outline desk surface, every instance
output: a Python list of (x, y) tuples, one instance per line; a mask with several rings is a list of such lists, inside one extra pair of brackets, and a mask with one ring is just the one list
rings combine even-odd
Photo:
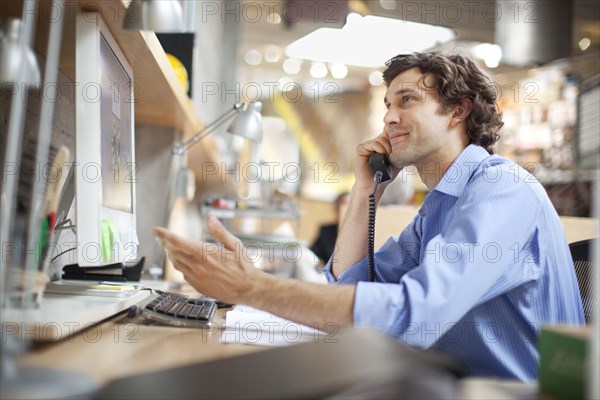
[(203, 329), (140, 325), (131, 322), (125, 313), (97, 325), (93, 326), (55, 343), (39, 343), (20, 361), (23, 366), (38, 366), (57, 368), (84, 373), (94, 378), (101, 385), (112, 379), (141, 373), (161, 370), (173, 367), (228, 357), (265, 349), (264, 347), (235, 344), (224, 345), (220, 343), (221, 332), (220, 327), (224, 322), (225, 310), (219, 310), (215, 317), (213, 328)]
[[(203, 329), (138, 324), (127, 316), (126, 310), (146, 298), (151, 292), (141, 291), (133, 296), (125, 298), (71, 295), (45, 295), (41, 309), (24, 312), (27, 326), (28, 338), (37, 340), (33, 347), (20, 361), (23, 366), (49, 367), (84, 373), (94, 378), (100, 385), (115, 378), (232, 356), (260, 350), (264, 347), (235, 344), (221, 345), (220, 339), (227, 309), (220, 309), (215, 315), (212, 327)], [(199, 293), (184, 283), (176, 292), (192, 297), (198, 297)], [(144, 286), (169, 290), (167, 282), (142, 282)], [(37, 323), (32, 330), (33, 320)]]
[[(221, 337), (226, 309), (217, 311), (212, 328), (203, 329), (171, 327), (137, 324), (123, 312), (98, 324), (89, 327), (63, 339), (52, 342), (38, 343), (24, 356), (19, 361), (22, 367), (43, 367), (83, 373), (94, 379), (99, 386), (104, 386), (107, 382), (119, 378), (222, 359), (265, 350), (269, 347), (240, 344), (221, 344)], [(486, 381), (465, 380), (459, 389), (462, 398), (475, 398), (474, 394), (493, 394), (502, 398), (525, 399), (534, 398), (537, 391), (536, 385), (525, 385), (513, 382), (492, 381), (491, 385)], [(492, 387), (493, 391), (485, 390)]]

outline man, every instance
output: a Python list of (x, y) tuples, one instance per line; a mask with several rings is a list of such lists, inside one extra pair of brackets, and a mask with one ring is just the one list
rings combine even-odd
[[(388, 62), (384, 77), (387, 86), (385, 128), (381, 135), (358, 146), (354, 163), (356, 180), (334, 254), (325, 269), (331, 286), (282, 279), (262, 273), (241, 257), (241, 243), (213, 217), (207, 218), (208, 230), (225, 245), (219, 252), (205, 244), (192, 243), (158, 228), (156, 233), (164, 242), (176, 266), (191, 284), (201, 292), (228, 302), (247, 304), (303, 324), (324, 326), (328, 323), (373, 327), (409, 345), (424, 348), (434, 347), (452, 353), (463, 361), (473, 375), (515, 378), (526, 381), (536, 379), (538, 362), (536, 343), (540, 326), (546, 324), (583, 324), (584, 320), (579, 292), (566, 240), (558, 217), (543, 188), (532, 176), (512, 162), (492, 154), (502, 122), (496, 106), (496, 94), (488, 78), (468, 59), (459, 55), (445, 56), (434, 52), (398, 56)], [(373, 191), (373, 178), (367, 161), (373, 152), (385, 153), (393, 166), (393, 179), (405, 166), (415, 166), (430, 191), (414, 221), (396, 238), (390, 238), (375, 255), (375, 282), (367, 282), (367, 245), (368, 195)], [(378, 199), (386, 188), (383, 182), (376, 193)]]

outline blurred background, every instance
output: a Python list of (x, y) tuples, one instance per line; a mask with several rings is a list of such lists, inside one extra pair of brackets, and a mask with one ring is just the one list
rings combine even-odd
[[(301, 212), (298, 238), (311, 242), (321, 223), (335, 219), (334, 198), (352, 186), (352, 161), (356, 145), (380, 132), (385, 108), (382, 100), (385, 89), (380, 76), (385, 60), (401, 52), (423, 50), (459, 52), (476, 59), (495, 83), (505, 123), (497, 149), (498, 153), (516, 161), (530, 171), (543, 183), (560, 215), (590, 217), (593, 173), (598, 169), (598, 87), (600, 36), (599, 12), (596, 1), (447, 1), (341, 0), (337, 1), (253, 1), (193, 2), (192, 17), (195, 35), (191, 95), (201, 120), (210, 120), (239, 100), (259, 100), (263, 102), (263, 114), (278, 122), (279, 138), (262, 141), (263, 161), (297, 163), (301, 179), (276, 177), (271, 189), (298, 196)], [(408, 171), (385, 202), (419, 206), (427, 190), (418, 177)], [(224, 133), (215, 139), (223, 162), (232, 164), (241, 160), (245, 144)], [(190, 167), (196, 171), (197, 186), (196, 201), (227, 188), (202, 182), (202, 167), (190, 157)], [(281, 154), (283, 142), (293, 144), (288, 154)], [(245, 196), (238, 185), (234, 196)]]
[[(382, 132), (384, 112), (382, 72), (388, 59), (400, 53), (435, 50), (460, 53), (473, 58), (492, 79), (505, 123), (496, 150), (533, 173), (545, 187), (560, 217), (591, 217), (593, 184), (600, 165), (600, 89), (600, 13), (597, 0), (481, 0), (475, 1), (313, 0), (238, 1), (230, 0), (167, 0), (160, 3), (179, 7), (182, 23), (176, 24), (177, 32), (142, 29), (142, 34), (122, 28), (126, 10), (137, 10), (144, 2), (130, 0), (119, 2), (66, 2), (64, 8), (65, 27), (58, 80), (64, 89), (73, 85), (74, 9), (99, 10), (132, 65), (138, 87), (136, 110), (137, 218), (140, 252), (151, 259), (150, 265), (160, 265), (162, 252), (149, 229), (155, 225), (166, 226), (193, 239), (204, 239), (203, 220), (208, 212), (216, 212), (239, 235), (285, 243), (289, 240), (311, 245), (322, 226), (336, 224), (339, 214), (334, 200), (353, 186), (352, 163), (356, 145)], [(262, 102), (264, 137), (260, 144), (226, 132), (227, 124), (219, 125), (212, 134), (181, 157), (174, 157), (171, 146), (187, 139), (231, 110), (234, 103)], [(414, 170), (407, 168), (386, 192), (381, 205), (403, 208), (407, 219), (399, 224), (392, 218), (376, 226), (396, 235), (417, 211), (428, 191)], [(74, 150), (74, 104), (65, 95), (57, 101), (51, 142)], [(51, 1), (39, 1), (40, 23), (35, 40), (36, 57), (43, 62), (46, 37), (44, 22), (49, 16)], [(14, 0), (2, 3), (1, 16), (20, 16), (23, 2)], [(25, 130), (36, 132), (37, 108), (28, 103)], [(9, 104), (3, 91), (0, 125), (7, 126)], [(39, 96), (29, 96), (28, 102), (39, 101)], [(163, 47), (167, 57), (153, 46)]]

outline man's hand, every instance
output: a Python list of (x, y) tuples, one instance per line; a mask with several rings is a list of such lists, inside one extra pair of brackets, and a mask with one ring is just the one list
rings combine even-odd
[(209, 215), (206, 222), (209, 231), (213, 237), (223, 244), (223, 247), (210, 243), (196, 243), (177, 236), (162, 228), (154, 228), (154, 232), (164, 245), (168, 255), (176, 268), (182, 272), (186, 280), (199, 292), (227, 303), (242, 304), (267, 311), (283, 318), (309, 326), (317, 326), (327, 331), (352, 324), (355, 286), (345, 285), (330, 286), (305, 282), (293, 279), (283, 279), (265, 273), (254, 267), (252, 263), (244, 258), (243, 244), (222, 225), (215, 216)]
[(208, 215), (206, 224), (211, 235), (223, 245), (221, 246), (213, 243), (199, 242), (193, 242), (174, 234), (163, 228), (154, 228), (153, 232), (163, 244), (168, 256), (176, 269), (182, 272), (186, 281), (203, 294), (228, 303), (243, 303), (245, 298), (252, 296), (257, 284), (264, 273), (257, 269), (245, 256), (243, 243), (226, 229), (214, 215)]
[[(355, 187), (361, 192), (370, 192), (373, 188), (373, 174), (368, 163), (370, 156), (374, 153), (381, 153), (389, 156), (392, 150), (392, 146), (386, 133), (384, 132), (375, 138), (362, 143), (356, 148), (356, 157), (354, 166), (355, 172), (355, 179), (356, 183)], [(380, 186), (383, 188), (393, 181), (400, 171), (399, 168), (392, 167), (392, 175), (391, 180), (385, 182)]]

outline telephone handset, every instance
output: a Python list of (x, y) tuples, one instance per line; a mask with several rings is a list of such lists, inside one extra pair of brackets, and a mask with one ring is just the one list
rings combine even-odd
[(384, 182), (391, 179), (392, 170), (391, 165), (386, 155), (381, 153), (373, 153), (369, 159), (369, 164), (374, 176), (376, 177), (378, 171), (381, 172), (381, 178), (378, 183)]
[(389, 161), (386, 155), (381, 153), (373, 153), (369, 159), (369, 164), (373, 173), (375, 185), (373, 191), (369, 196), (369, 214), (368, 237), (368, 278), (370, 282), (375, 282), (374, 252), (374, 236), (375, 232), (376, 204), (375, 195), (377, 190), (378, 184), (391, 179), (392, 171), (391, 163)]

